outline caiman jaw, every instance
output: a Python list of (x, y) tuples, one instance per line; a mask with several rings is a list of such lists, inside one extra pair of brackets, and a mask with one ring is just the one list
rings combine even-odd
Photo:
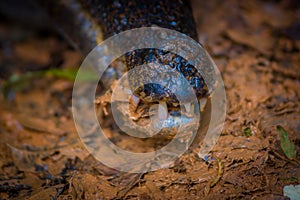
[[(193, 117), (195, 109), (194, 111), (195, 106), (194, 104), (190, 102), (186, 102), (182, 104), (177, 103), (173, 103), (169, 104), (165, 101), (162, 100), (157, 102), (146, 102), (144, 101), (140, 98), (132, 94), (130, 97), (129, 101), (131, 105), (131, 117), (134, 121), (138, 121), (140, 118), (149, 117), (153, 115), (158, 115), (158, 119), (162, 121), (166, 120), (169, 116), (174, 114), (174, 112), (183, 116), (188, 117)], [(200, 99), (199, 98), (200, 108), (201, 113), (204, 109), (206, 102), (207, 98), (204, 97)]]

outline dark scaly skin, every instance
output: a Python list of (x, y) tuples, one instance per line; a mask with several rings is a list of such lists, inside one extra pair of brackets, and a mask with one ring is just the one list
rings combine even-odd
[[(131, 69), (137, 66), (147, 63), (152, 63), (150, 62), (158, 63), (156, 73), (168, 73), (163, 69), (158, 67), (161, 65), (166, 65), (176, 70), (182, 74), (193, 87), (195, 93), (198, 98), (204, 97), (207, 93), (206, 87), (203, 79), (195, 67), (188, 63), (185, 59), (180, 56), (170, 52), (161, 50), (153, 49), (140, 49), (126, 54), (126, 59), (127, 69)], [(139, 97), (146, 102), (150, 103), (153, 102), (166, 101), (170, 106), (179, 102), (176, 97), (169, 89), (157, 84), (148, 84), (143, 87), (135, 88), (134, 94)], [(176, 79), (170, 81), (172, 84), (176, 84)], [(135, 80), (133, 76), (130, 81), (134, 82)], [(149, 74), (140, 74), (140, 76), (146, 76)]]
[[(197, 35), (191, 9), (188, 1), (168, 0), (163, 1), (159, 0), (105, 0), (101, 1), (97, 0), (89, 0), (85, 1), (81, 0), (82, 3), (86, 9), (90, 12), (92, 16), (101, 26), (103, 31), (104, 39), (121, 32), (135, 28), (157, 26), (175, 30), (184, 33), (197, 41)], [(175, 69), (183, 75), (192, 86), (197, 97), (200, 98), (207, 94), (207, 88), (202, 77), (192, 65), (188, 63), (185, 59), (173, 53), (156, 49), (140, 49), (132, 52), (128, 52), (125, 57), (127, 69), (128, 70), (132, 69), (137, 66), (153, 62), (159, 65), (163, 64)], [(142, 87), (136, 88), (132, 88), (135, 95), (142, 99), (144, 102), (151, 103), (161, 101), (165, 101), (171, 105), (178, 102), (177, 98), (169, 89), (157, 84), (147, 84)], [(132, 83), (136, 82), (137, 75), (129, 78)], [(158, 69), (156, 73), (165, 73), (164, 71)], [(140, 74), (137, 76), (147, 76), (147, 74)]]
[(91, 15), (100, 23), (103, 28), (104, 38), (106, 38), (124, 31), (141, 27), (149, 27), (155, 25), (161, 27), (175, 30), (186, 34), (196, 40), (197, 40), (197, 34), (191, 8), (188, 1), (176, 0), (80, 0), (86, 9), (90, 11)]
[[(63, 33), (69, 37), (75, 47), (86, 54), (100, 42), (111, 36), (127, 30), (135, 28), (156, 26), (175, 30), (185, 34), (197, 41), (197, 34), (191, 8), (188, 1), (174, 0), (73, 0), (44, 0), (46, 1), (33, 0), (47, 10), (56, 25), (63, 28)], [(163, 64), (175, 69), (183, 75), (192, 86), (198, 99), (207, 95), (208, 91), (203, 79), (197, 70), (183, 58), (172, 53), (156, 49), (141, 49), (132, 52), (128, 52), (125, 56), (126, 70), (130, 70), (139, 65), (153, 62), (158, 64), (157, 73), (166, 73), (163, 69), (159, 69), (159, 65)], [(157, 84), (147, 84), (142, 87), (136, 88), (132, 88), (135, 95), (141, 98), (143, 102), (150, 103), (161, 101), (165, 101), (170, 105), (175, 105), (178, 101), (175, 95), (169, 89)], [(137, 76), (129, 77), (131, 83), (136, 83), (139, 76), (147, 76), (147, 74), (140, 74)], [(108, 76), (106, 82), (111, 83), (109, 79), (114, 80)], [(170, 81), (176, 82), (175, 79)]]
[(102, 42), (103, 38), (102, 29), (96, 21), (92, 18), (87, 10), (84, 10), (82, 4), (77, 0), (29, 0), (41, 10), (44, 10), (48, 15), (52, 24), (68, 41), (74, 48), (80, 51), (84, 54), (88, 54), (98, 43)]

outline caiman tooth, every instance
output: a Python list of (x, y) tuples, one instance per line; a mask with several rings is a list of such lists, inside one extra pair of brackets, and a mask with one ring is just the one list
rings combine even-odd
[(165, 101), (160, 101), (158, 107), (158, 119), (161, 120), (166, 120), (168, 116), (168, 112), (167, 105)]
[(135, 95), (131, 95), (132, 103), (133, 103), (135, 107), (137, 107), (140, 101), (140, 98), (136, 97)]
[(187, 113), (188, 111), (188, 114), (191, 110), (191, 103), (185, 103), (184, 106), (186, 110)]

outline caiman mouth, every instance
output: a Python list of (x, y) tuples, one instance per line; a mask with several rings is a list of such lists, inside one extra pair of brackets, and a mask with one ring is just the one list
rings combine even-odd
[(142, 118), (152, 117), (150, 116), (157, 111), (159, 120), (165, 120), (168, 116), (177, 117), (193, 117), (195, 110), (199, 105), (195, 105), (197, 100), (202, 100), (202, 105), (208, 95), (208, 89), (199, 71), (195, 67), (182, 57), (172, 52), (158, 49), (140, 49), (127, 53), (125, 56), (125, 61), (127, 68), (129, 71), (128, 80), (132, 93), (129, 103), (130, 103), (130, 118), (138, 122)]
[[(199, 109), (200, 109), (200, 113), (206, 109), (206, 101), (208, 98), (204, 97), (200, 99), (198, 105), (187, 103), (182, 105), (178, 104), (173, 106), (169, 105), (164, 101), (148, 103), (144, 102), (136, 96), (132, 95), (128, 98), (128, 101), (123, 101), (111, 102), (111, 93), (106, 93), (105, 95), (101, 96), (96, 99), (96, 104), (98, 119), (100, 123), (105, 119), (114, 117), (115, 124), (116, 120), (115, 115), (112, 115), (111, 109), (114, 105), (117, 111), (117, 116), (122, 116), (123, 124), (116, 124), (119, 126), (114, 126), (126, 133), (130, 132), (129, 130), (134, 131), (135, 137), (148, 138), (154, 139), (159, 137), (159, 141), (169, 141), (175, 136), (179, 129), (186, 131), (187, 135), (180, 139), (185, 140), (185, 137), (190, 138), (190, 131), (199, 125), (200, 121), (199, 115), (200, 117)], [(200, 103), (200, 108), (197, 110)]]
[[(117, 109), (119, 114), (130, 119), (130, 121), (125, 121), (132, 126), (145, 126), (150, 124), (154, 116), (158, 123), (162, 128), (169, 129), (183, 125), (189, 125), (189, 122), (196, 123), (196, 118), (200, 115), (200, 111), (204, 109), (206, 100), (209, 94), (208, 89), (200, 73), (196, 68), (183, 58), (171, 52), (155, 49), (140, 49), (128, 53), (118, 60), (121, 63), (125, 63), (124, 71), (128, 73), (120, 77), (111, 84), (110, 89), (103, 97), (109, 97), (106, 101), (101, 97), (96, 100), (96, 103), (101, 104), (105, 103), (105, 105), (110, 104), (117, 103)], [(119, 69), (123, 69), (114, 65), (114, 68), (117, 72), (114, 74), (121, 74)], [(119, 88), (116, 92), (114, 91), (117, 84)], [(115, 92), (115, 98), (111, 98)], [(145, 128), (146, 131), (150, 131)]]
[[(191, 118), (195, 116), (195, 112), (197, 112), (196, 108), (200, 105), (199, 109), (202, 111), (204, 110), (207, 99), (207, 97), (203, 97), (197, 100), (200, 102), (185, 102), (181, 104), (177, 101), (167, 101), (167, 99), (156, 101), (148, 102), (150, 101), (145, 101), (134, 95), (131, 95), (130, 99), (129, 100), (129, 114), (131, 119), (135, 121), (138, 121), (143, 119), (148, 118), (153, 115), (158, 115), (159, 120), (166, 120), (169, 116), (176, 117), (184, 117)], [(197, 103), (199, 105), (194, 105)]]

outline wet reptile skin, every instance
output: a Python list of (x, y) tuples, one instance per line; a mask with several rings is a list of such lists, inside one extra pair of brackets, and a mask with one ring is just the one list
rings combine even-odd
[(188, 1), (174, 0), (110, 0), (81, 0), (81, 2), (87, 10), (89, 10), (92, 16), (100, 23), (103, 28), (104, 38), (114, 35), (122, 31), (129, 30), (133, 28), (146, 27), (155, 25), (160, 27), (172, 29), (186, 34), (196, 40), (197, 39), (197, 35), (191, 9)]
[[(160, 1), (162, 0), (113, 0), (115, 1), (107, 0), (102, 1), (92, 0), (82, 1), (81, 2), (91, 15), (101, 26), (103, 31), (104, 39), (121, 32), (135, 28), (156, 26), (175, 30), (184, 33), (197, 41), (197, 34), (191, 8), (188, 1), (168, 0)], [(196, 95), (199, 99), (207, 94), (207, 90), (203, 79), (196, 69), (183, 58), (170, 52), (154, 49), (142, 49), (129, 52), (125, 55), (127, 70), (133, 69), (135, 67), (144, 64), (151, 63), (155, 63), (158, 65), (167, 65), (181, 73), (189, 82), (193, 87)], [(149, 103), (161, 101), (166, 101), (168, 104), (177, 103), (178, 101), (176, 97), (169, 89), (157, 84), (147, 84), (138, 88), (133, 88), (134, 94), (144, 101)], [(147, 76), (147, 74), (138, 74), (137, 76), (129, 77), (131, 82), (137, 82), (136, 78), (140, 76)], [(159, 68), (155, 71), (158, 73), (165, 73), (164, 70)]]
[[(195, 25), (189, 1), (175, 0), (100, 0), (64, 0), (54, 1), (49, 0), (45, 1), (38, 1), (50, 14), (56, 24), (64, 29), (63, 31), (73, 42), (74, 46), (86, 54), (101, 41), (111, 36), (121, 32), (135, 28), (156, 26), (175, 30), (185, 34), (197, 41), (197, 35)], [(157, 73), (165, 73), (163, 69), (159, 69), (159, 65), (167, 65), (181, 73), (188, 81), (192, 86), (197, 97), (200, 98), (208, 94), (207, 88), (202, 77), (192, 65), (187, 61), (181, 57), (172, 53), (156, 49), (142, 49), (131, 52), (128, 52), (125, 56), (126, 70), (130, 70), (139, 65), (150, 63), (156, 63), (158, 67)], [(132, 88), (135, 95), (141, 98), (144, 102), (151, 103), (159, 101), (165, 101), (171, 105), (178, 102), (176, 97), (169, 89), (157, 84), (147, 84), (142, 87), (136, 88)], [(139, 76), (147, 76), (147, 74), (140, 74), (137, 76), (129, 77), (131, 82), (136, 82)], [(174, 82), (177, 80), (170, 80)]]

